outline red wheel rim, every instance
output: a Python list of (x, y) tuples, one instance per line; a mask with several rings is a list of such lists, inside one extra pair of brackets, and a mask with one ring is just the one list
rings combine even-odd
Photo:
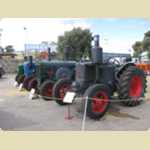
[(104, 112), (105, 109), (109, 101), (108, 94), (107, 96), (106, 92), (102, 91), (100, 91), (96, 93), (94, 97), (93, 95), (92, 104), (92, 111), (95, 113), (100, 113)]
[(42, 96), (51, 97), (52, 95), (52, 90), (53, 86), (54, 85), (50, 84), (46, 86), (43, 94), (45, 94)]
[(142, 93), (142, 86), (143, 88), (142, 84), (142, 80), (140, 76), (134, 75), (136, 76), (133, 76), (130, 82), (130, 97), (140, 97)]
[(70, 85), (66, 84), (65, 84), (61, 86), (59, 90), (59, 96), (62, 101), (66, 93), (70, 88)]

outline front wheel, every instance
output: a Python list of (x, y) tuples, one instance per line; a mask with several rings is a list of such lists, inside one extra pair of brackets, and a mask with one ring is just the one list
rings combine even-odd
[(31, 80), (28, 85), (28, 90), (34, 89), (37, 90), (38, 82), (36, 78), (35, 78), (31, 79)]
[(83, 98), (84, 96), (83, 103), (83, 107), (82, 105), (83, 109), (85, 107), (86, 97), (88, 98), (87, 107), (87, 116), (88, 116), (93, 119), (97, 119), (96, 120), (101, 118), (102, 117), (103, 117), (107, 110), (109, 106), (110, 100), (109, 101), (110, 97), (108, 86), (107, 88), (105, 85), (100, 84), (96, 84), (94, 85), (89, 87), (85, 92)]
[(28, 91), (29, 91), (28, 87), (29, 83), (34, 77), (35, 76), (28, 76), (30, 77), (25, 77), (24, 81), (23, 82), (23, 88), (24, 88)]
[(54, 83), (50, 80), (45, 81), (41, 86), (40, 89), (39, 93), (40, 91), (40, 94), (44, 100), (49, 101), (47, 100), (52, 100), (52, 90)]
[(23, 75), (19, 75), (18, 80), (17, 78), (18, 85), (19, 85), (24, 82), (25, 78), (25, 76)]
[(53, 88), (53, 97), (54, 97), (57, 99), (55, 100), (57, 104), (61, 105), (65, 105), (67, 104), (63, 102), (63, 99), (67, 91), (69, 91), (71, 88), (71, 81), (68, 79), (61, 79), (57, 81)]

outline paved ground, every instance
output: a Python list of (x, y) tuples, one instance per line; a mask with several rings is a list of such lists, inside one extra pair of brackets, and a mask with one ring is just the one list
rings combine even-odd
[[(33, 100), (28, 100), (28, 93), (24, 91), (20, 92), (17, 88), (13, 87), (13, 81), (14, 75), (7, 75), (0, 80), (0, 127), (3, 130), (22, 130), (24, 131), (33, 130), (41, 131), (45, 130), (49, 131), (50, 130), (81, 130), (82, 118), (82, 113), (78, 110), (80, 110), (80, 102), (76, 102), (75, 104), (71, 106), (71, 112), (73, 116), (74, 116), (72, 120), (66, 120), (65, 117), (67, 113), (67, 107), (65, 106), (61, 107), (57, 105), (54, 101), (45, 101), (41, 99)], [(109, 111), (100, 121), (94, 121), (86, 117), (86, 122), (85, 129), (88, 130), (146, 130), (150, 128), (150, 100), (147, 99), (150, 95), (146, 95), (147, 100), (140, 105), (136, 107), (125, 107), (120, 104), (115, 103), (111, 104)], [(150, 93), (150, 88), (148, 88), (148, 93)], [(150, 84), (150, 79), (149, 82)]]

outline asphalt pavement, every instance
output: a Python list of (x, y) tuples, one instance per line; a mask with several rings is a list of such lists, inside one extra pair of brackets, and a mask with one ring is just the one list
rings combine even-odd
[[(30, 100), (28, 91), (20, 91), (15, 87), (13, 86), (14, 82), (14, 75), (5, 75), (0, 81), (0, 129), (5, 130), (13, 131), (11, 130), (20, 131), (49, 131), (62, 130), (77, 131), (81, 130), (83, 114), (80, 109), (81, 103), (80, 101), (76, 101), (73, 105), (70, 106), (72, 119), (69, 120), (65, 118), (68, 116), (67, 110), (68, 112), (68, 106), (60, 106), (54, 101), (45, 101), (39, 98), (39, 99)], [(150, 127), (150, 102), (149, 98), (150, 88), (150, 78), (148, 78), (149, 81), (148, 86), (148, 90), (146, 96), (146, 100), (140, 105), (136, 107), (126, 107), (118, 103), (112, 103), (109, 110), (102, 119), (98, 121), (92, 120), (87, 117), (85, 124), (85, 130), (91, 131), (96, 130), (113, 130), (115, 131), (122, 130), (126, 131), (131, 130), (137, 131), (142, 130), (148, 130)]]

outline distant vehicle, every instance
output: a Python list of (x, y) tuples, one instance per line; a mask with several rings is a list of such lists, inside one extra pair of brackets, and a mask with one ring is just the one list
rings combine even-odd
[(0, 65), (0, 79), (5, 73), (5, 72), (1, 64)]

